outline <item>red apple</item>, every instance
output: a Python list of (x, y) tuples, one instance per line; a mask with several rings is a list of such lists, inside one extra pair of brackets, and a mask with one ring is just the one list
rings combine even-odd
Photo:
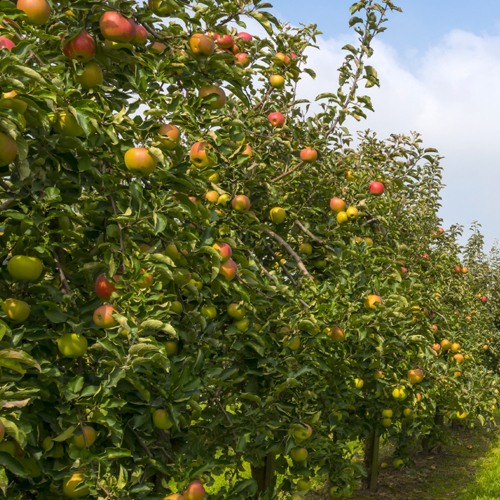
[(215, 44), (212, 38), (206, 35), (200, 33), (196, 33), (190, 37), (190, 46), (193, 53), (197, 56), (203, 58), (210, 57), (213, 53), (215, 49)]
[(486, 296), (483, 296), (481, 299), (482, 302), (485, 303), (486, 303), (488, 299), (487, 298)]
[(125, 154), (124, 159), (127, 169), (134, 174), (144, 176), (151, 174), (156, 169), (157, 163), (157, 158), (145, 148), (130, 148)]
[(123, 43), (128, 43), (133, 40), (135, 33), (135, 26), (130, 20), (118, 12), (108, 11), (101, 16), (99, 23), (101, 33), (105, 39), (116, 42)]
[(384, 186), (381, 182), (375, 181), (377, 182), (372, 182), (369, 187), (369, 190), (371, 194), (378, 196), (382, 195), (384, 192)]
[(238, 32), (238, 37), (239, 37), (243, 40), (247, 42), (253, 41), (252, 40), (252, 36), (249, 34), (245, 32), (240, 32), (239, 34)]
[(132, 40), (133, 45), (134, 44), (144, 44), (147, 42), (148, 38), (148, 33), (146, 29), (141, 25), (136, 23), (133, 19), (130, 19), (131, 24), (134, 26), (134, 36)]
[[(95, 285), (95, 291), (97, 295), (101, 300), (105, 301), (109, 301), (111, 295), (116, 289), (115, 284), (109, 281), (105, 276), (105, 274), (101, 274), (97, 279)], [(118, 282), (120, 275), (114, 275), (113, 278), (115, 282)]]
[(246, 53), (237, 53), (235, 56), (238, 61), (238, 64), (240, 64), (245, 68), (249, 66), (251, 61), (250, 56)]
[(17, 4), (17, 8), (25, 13), (28, 20), (31, 24), (39, 25), (43, 25), (47, 22), (49, 18), (51, 13), (51, 9), (49, 3), (45, 0), (18, 0)]
[(276, 65), (280, 66), (287, 65), (290, 63), (290, 57), (282, 53), (277, 53), (275, 56), (275, 61)]
[(239, 212), (242, 213), (248, 212), (249, 208), (250, 210), (251, 203), (248, 197), (244, 195), (237, 195), (231, 202), (234, 209)]
[(330, 207), (332, 211), (339, 212), (345, 211), (346, 205), (346, 204), (342, 199), (335, 197), (331, 199), (330, 203)]
[(237, 272), (237, 265), (232, 259), (228, 259), (226, 262), (221, 265), (220, 270), (220, 274), (221, 274), (229, 281), (230, 281), (236, 276)]
[(234, 42), (234, 40), (231, 36), (226, 34), (224, 35), (215, 34), (214, 37), (217, 44), (220, 48), (225, 49), (229, 49), (233, 46)]
[(201, 481), (197, 480), (189, 485), (183, 494), (185, 500), (202, 500), (205, 496), (205, 489)]
[(247, 145), (245, 149), (241, 154), (245, 156), (249, 156), (249, 157), (253, 156), (253, 151), (250, 145)]
[(311, 163), (316, 161), (318, 156), (318, 155), (317, 151), (311, 148), (306, 148), (301, 151), (300, 156), (301, 160), (305, 163)]
[(160, 42), (155, 41), (150, 47), (151, 52), (155, 53), (156, 54), (160, 54), (164, 52), (166, 48), (166, 45)]
[(96, 47), (94, 40), (85, 30), (81, 30), (75, 37), (65, 44), (63, 51), (64, 55), (70, 59), (75, 59), (81, 62), (88, 62), (95, 57)]
[(15, 45), (11, 40), (3, 37), (0, 37), (0, 49), (2, 49), (4, 48), (9, 50), (10, 51)]
[(225, 243), (214, 243), (213, 248), (217, 250), (219, 253), (221, 257), (222, 263), (226, 262), (231, 256), (232, 254), (232, 250), (231, 246)]
[(105, 305), (98, 308), (94, 313), (93, 318), (94, 322), (97, 326), (105, 329), (114, 327), (119, 323), (113, 318), (112, 313), (116, 312), (113, 306), (109, 305)]
[(205, 97), (215, 95), (213, 94), (220, 95), (218, 99), (207, 104), (206, 107), (211, 110), (220, 109), (225, 106), (226, 102), (226, 97), (225, 93), (223, 89), (214, 85), (209, 86), (204, 86), (200, 89), (199, 93), (199, 97)]
[(160, 141), (164, 147), (170, 150), (175, 149), (180, 143), (181, 138), (179, 129), (175, 126), (170, 124), (162, 124), (159, 129), (159, 134), (163, 136), (167, 136), (170, 140), (166, 139), (161, 139)]
[(458, 265), (457, 264), (454, 268), (454, 272), (457, 273), (461, 273), (462, 270), (460, 266)]
[(213, 166), (214, 164), (213, 160), (209, 157), (207, 153), (209, 148), (212, 147), (208, 143), (204, 142), (196, 142), (192, 147), (190, 153), (190, 160), (192, 164), (198, 167), (204, 167)]
[(273, 128), (277, 127), (281, 127), (283, 126), (285, 122), (285, 118), (284, 117), (281, 113), (277, 112), (272, 112), (274, 113), (269, 114), (268, 118)]

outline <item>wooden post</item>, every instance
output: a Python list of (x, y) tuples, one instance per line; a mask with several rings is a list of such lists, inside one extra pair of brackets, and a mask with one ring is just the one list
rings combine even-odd
[(363, 489), (373, 491), (373, 492), (377, 491), (378, 483), (378, 471), (379, 449), (380, 438), (375, 431), (372, 431), (366, 439), (365, 443), (364, 466), (367, 472), (367, 476), (363, 478)]
[(256, 494), (253, 500), (258, 500), (259, 496), (263, 493), (274, 487), (275, 465), (276, 456), (273, 454), (269, 454), (265, 459), (264, 464), (260, 466), (251, 466), (251, 470), (253, 479), (257, 482), (258, 489)]

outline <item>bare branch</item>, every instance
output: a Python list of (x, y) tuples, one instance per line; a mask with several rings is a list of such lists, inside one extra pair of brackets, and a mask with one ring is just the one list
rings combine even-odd
[(301, 161), (296, 166), (292, 168), (288, 171), (271, 180), (271, 182), (275, 182), (289, 175), (301, 167), (304, 163), (305, 162)]

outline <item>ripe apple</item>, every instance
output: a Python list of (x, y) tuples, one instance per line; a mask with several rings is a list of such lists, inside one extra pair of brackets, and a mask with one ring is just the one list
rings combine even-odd
[(231, 281), (236, 276), (237, 272), (237, 265), (232, 259), (228, 259), (226, 262), (221, 265), (220, 272), (228, 281)]
[(296, 462), (302, 462), (306, 461), (308, 456), (308, 452), (306, 448), (296, 447), (291, 450), (290, 455), (292, 459)]
[(167, 430), (171, 428), (173, 424), (168, 417), (167, 411), (163, 409), (158, 409), (153, 412), (153, 423), (156, 428), (163, 430)]
[(186, 489), (183, 494), (184, 500), (202, 500), (205, 496), (205, 489), (201, 481), (197, 480), (188, 485)]
[(177, 342), (172, 340), (171, 341), (167, 341), (163, 343), (168, 358), (170, 358), (174, 356), (177, 352)]
[(63, 335), (57, 339), (57, 345), (58, 349), (62, 356), (70, 358), (75, 358), (83, 356), (86, 353), (88, 345), (86, 338), (83, 336), (79, 336), (74, 333), (68, 333)]
[(463, 274), (467, 274), (468, 273), (468, 269), (469, 268), (466, 267), (462, 268), (462, 272)]
[(0, 49), (6, 49), (10, 51), (15, 45), (10, 39), (4, 37), (0, 37)]
[(270, 217), (272, 222), (276, 224), (280, 224), (283, 223), (286, 217), (286, 211), (280, 207), (276, 207), (270, 210)]
[(374, 374), (374, 379), (377, 380), (384, 378), (384, 374), (383, 371), (379, 370), (376, 370)]
[(146, 289), (152, 286), (154, 279), (153, 275), (143, 269), (140, 269), (140, 278), (137, 282), (137, 285), (142, 289)]
[(330, 338), (332, 340), (335, 342), (343, 342), (345, 339), (345, 334), (343, 329), (338, 326), (336, 326), (332, 328), (328, 328), (325, 330), (327, 334)]
[(441, 341), (440, 345), (442, 350), (449, 350), (451, 347), (451, 343), (446, 339), (445, 339)]
[(435, 333), (439, 332), (438, 331), (438, 326), (434, 324), (432, 326), (431, 324), (431, 328), (430, 326), (432, 332)]
[(129, 43), (133, 40), (135, 33), (135, 26), (128, 18), (124, 17), (121, 13), (112, 11), (107, 11), (100, 17), (99, 24), (100, 30), (103, 37), (108, 40), (121, 43)]
[(272, 75), (270, 78), (270, 84), (273, 88), (277, 89), (281, 89), (284, 87), (285, 83), (285, 79), (280, 75)]
[(238, 32), (238, 37), (239, 37), (244, 41), (248, 42), (252, 41), (252, 36), (249, 34), (245, 32), (240, 32), (239, 34)]
[(464, 362), (464, 356), (461, 354), (455, 354), (454, 357), (455, 361), (459, 364), (463, 362)]
[(148, 4), (152, 12), (156, 15), (160, 17), (165, 17), (170, 15), (176, 9), (172, 6), (167, 4), (162, 0), (148, 0)]
[(196, 166), (200, 168), (211, 166), (215, 164), (213, 160), (208, 156), (207, 151), (211, 147), (208, 143), (204, 142), (196, 142), (192, 147), (190, 153), (190, 161)]
[(237, 320), (240, 320), (244, 318), (247, 312), (245, 308), (236, 303), (233, 303), (228, 306), (227, 311), (228, 315), (233, 318)]
[(214, 85), (204, 86), (200, 89), (199, 93), (199, 97), (203, 98), (209, 96), (218, 95), (219, 97), (218, 99), (209, 103), (204, 106), (211, 110), (220, 109), (224, 107), (226, 103), (226, 97), (225, 93), (223, 89), (219, 87)]
[(217, 191), (210, 191), (206, 193), (205, 192), (205, 196), (209, 202), (213, 203), (217, 203), (219, 199), (219, 195)]
[(363, 388), (364, 384), (364, 381), (361, 379), (356, 378), (354, 381), (355, 388), (359, 389)]
[(250, 210), (251, 203), (248, 197), (244, 195), (237, 195), (232, 201), (232, 207), (238, 212), (243, 213), (248, 212), (249, 208)]
[(202, 58), (206, 58), (211, 56), (214, 52), (215, 48), (214, 40), (210, 37), (200, 33), (198, 33), (191, 36), (190, 41), (190, 47), (195, 56)]
[(219, 47), (223, 49), (229, 49), (233, 46), (234, 42), (234, 40), (232, 36), (226, 34), (224, 35), (220, 35), (216, 33), (214, 36), (216, 42)]
[(17, 280), (36, 281), (41, 276), (43, 268), (42, 262), (37, 257), (33, 257), (20, 255), (16, 255), (9, 260), (7, 267), (7, 269), (13, 280), (19, 281)]
[(313, 250), (312, 245), (308, 243), (302, 243), (299, 247), (299, 251), (302, 253), (309, 255), (311, 255)]
[(416, 394), (417, 398), (417, 400), (419, 403), (422, 399), (422, 395), (419, 393)]
[(116, 312), (113, 306), (109, 305), (103, 305), (98, 308), (94, 313), (93, 318), (95, 324), (99, 327), (106, 329), (114, 327), (119, 324), (112, 315), (112, 314)]
[(373, 240), (371, 238), (367, 237), (365, 239), (365, 243), (369, 246), (373, 246)]
[(486, 303), (488, 299), (487, 298), (486, 296), (483, 296), (481, 299), (482, 302), (485, 303)]
[(245, 149), (241, 154), (245, 156), (251, 157), (253, 156), (253, 152), (251, 146), (249, 145), (247, 145)]
[(232, 255), (232, 250), (231, 246), (226, 243), (214, 243), (213, 248), (217, 250), (221, 256), (221, 259), (222, 263), (226, 262)]
[(63, 492), (67, 497), (72, 498), (80, 498), (88, 496), (91, 493), (88, 487), (81, 484), (84, 480), (84, 473), (76, 472), (71, 476), (63, 479)]
[(349, 220), (353, 220), (357, 217), (358, 213), (358, 210), (354, 207), (349, 207), (346, 212), (347, 216)]
[(249, 54), (245, 53), (237, 53), (235, 56), (237, 60), (237, 64), (239, 64), (245, 68), (249, 66), (251, 62), (251, 58), (250, 58)]
[(103, 74), (102, 70), (98, 64), (92, 62), (88, 62), (85, 66), (83, 73), (77, 77), (77, 81), (82, 87), (87, 89), (96, 87), (103, 83)]
[(376, 304), (378, 303), (382, 303), (383, 301), (381, 297), (377, 295), (368, 295), (364, 303), (365, 308), (370, 309), (375, 309), (377, 308)]
[(369, 187), (369, 190), (371, 194), (378, 196), (382, 195), (384, 192), (384, 186), (385, 185), (380, 182), (376, 181), (377, 182), (372, 182)]
[[(107, 280), (104, 274), (98, 275), (95, 285), (95, 290), (96, 294), (101, 300), (105, 301), (109, 301), (112, 293), (116, 291), (115, 284)], [(115, 282), (118, 282), (120, 275), (114, 275), (113, 278)]]
[(134, 27), (134, 36), (131, 43), (135, 44), (142, 45), (146, 43), (148, 39), (148, 33), (146, 29), (142, 25), (138, 24), (132, 19), (129, 20)]
[(281, 66), (288, 65), (290, 62), (290, 57), (282, 53), (277, 53), (274, 57), (274, 61), (277, 66)]
[(28, 317), (30, 313), (30, 306), (26, 302), (19, 300), (10, 298), (5, 300), (4, 304), (2, 305), (2, 309), (6, 315), (8, 319), (12, 320), (19, 323), (23, 323)]
[(75, 445), (79, 448), (82, 449), (86, 448), (84, 433), (86, 438), (88, 446), (89, 447), (94, 443), (97, 437), (96, 431), (93, 427), (89, 426), (83, 426), (83, 433), (79, 427), (71, 439), (71, 443)]
[(409, 418), (411, 417), (413, 413), (411, 409), (409, 408), (405, 408), (403, 411), (403, 415), (407, 418)]
[(173, 494), (168, 496), (163, 500), (185, 500), (185, 497), (179, 494)]
[(277, 112), (272, 112), (274, 113), (269, 114), (268, 118), (273, 128), (279, 127), (283, 126), (285, 122), (285, 118), (281, 113)]
[(338, 213), (336, 218), (339, 225), (341, 225), (347, 223), (349, 220), (347, 213), (343, 211), (338, 212)]
[(407, 274), (408, 270), (406, 267), (402, 267), (400, 268), (401, 270), (401, 275), (404, 276)]
[(170, 124), (162, 124), (159, 129), (159, 135), (169, 137), (160, 139), (161, 144), (167, 149), (172, 150), (179, 146), (180, 142), (180, 133), (179, 129), (175, 126)]
[(25, 13), (28, 19), (29, 23), (36, 25), (41, 25), (45, 24), (48, 20), (51, 13), (51, 9), (49, 3), (45, 0), (17, 0), (17, 8)]
[(71, 112), (64, 110), (58, 114), (55, 122), (53, 127), (56, 132), (62, 135), (72, 137), (76, 137), (85, 136), (85, 132), (81, 127), (76, 119)]
[(451, 346), (451, 350), (454, 352), (458, 352), (460, 349), (460, 344), (459, 344), (455, 342)]
[(141, 147), (142, 148), (132, 148), (127, 151), (124, 158), (126, 168), (131, 172), (137, 175), (144, 176), (150, 175), (156, 169), (157, 163), (157, 158), (146, 149)]
[(403, 387), (398, 387), (394, 389), (392, 393), (393, 398), (397, 400), (402, 400), (406, 399), (407, 395), (408, 395), (405, 388)]
[(18, 152), (17, 145), (14, 139), (8, 136), (4, 133), (0, 131), (0, 166), (4, 166), (8, 165), (14, 161), (17, 156)]
[(342, 199), (335, 197), (333, 198), (332, 198), (330, 202), (330, 206), (331, 210), (337, 212), (341, 212), (345, 210), (346, 208), (346, 204)]
[(73, 38), (64, 45), (63, 51), (64, 55), (70, 59), (74, 59), (84, 63), (91, 61), (95, 57), (96, 49), (95, 41), (86, 30), (82, 30)]
[(461, 267), (458, 265), (457, 264), (454, 268), (454, 272), (457, 273), (461, 273)]
[(410, 381), (412, 384), (416, 384), (422, 382), (424, 375), (423, 371), (419, 369), (415, 369), (413, 370), (409, 370), (408, 373), (408, 377)]
[(156, 41), (150, 46), (149, 50), (155, 54), (162, 54), (165, 50), (167, 47), (166, 45), (160, 42)]
[(312, 163), (316, 161), (318, 157), (318, 155), (317, 151), (311, 148), (306, 148), (301, 150), (300, 155), (301, 160), (305, 163)]

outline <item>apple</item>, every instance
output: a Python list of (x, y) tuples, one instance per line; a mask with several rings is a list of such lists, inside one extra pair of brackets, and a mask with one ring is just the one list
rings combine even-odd
[(253, 151), (250, 145), (247, 145), (245, 149), (241, 154), (245, 156), (252, 157), (253, 155)]
[(202, 306), (201, 311), (202, 316), (209, 320), (215, 319), (217, 316), (217, 310), (215, 306), (211, 305), (209, 306)]
[(169, 15), (175, 11), (175, 7), (173, 7), (165, 2), (161, 0), (148, 0), (148, 4), (152, 12), (156, 15), (160, 17), (165, 17)]
[(280, 224), (283, 223), (286, 217), (286, 211), (280, 207), (276, 207), (270, 210), (270, 217), (272, 222), (276, 224)]
[(393, 461), (393, 465), (395, 468), (399, 468), (403, 466), (404, 465), (404, 461), (400, 459), (396, 459)]
[(167, 245), (167, 246), (164, 253), (173, 260), (177, 260), (180, 256), (180, 254), (175, 243), (171, 243)]
[(454, 377), (457, 378), (461, 375), (461, 372), (457, 371), (455, 372), (454, 373)]
[(369, 246), (373, 246), (373, 240), (371, 238), (367, 237), (365, 239), (365, 243)]
[(10, 51), (15, 45), (10, 39), (4, 37), (0, 37), (0, 49), (6, 49)]
[(221, 257), (221, 262), (224, 263), (232, 256), (232, 250), (231, 246), (226, 243), (214, 243), (212, 247), (218, 251)]
[(358, 210), (354, 207), (349, 207), (346, 212), (347, 216), (349, 220), (353, 220), (357, 217), (358, 213)]
[(455, 354), (454, 357), (455, 361), (459, 364), (463, 362), (464, 362), (464, 358), (462, 354)]
[(281, 89), (284, 87), (285, 83), (285, 79), (280, 75), (272, 75), (270, 78), (270, 84), (273, 88), (277, 89)]
[(330, 200), (330, 206), (331, 210), (337, 212), (341, 212), (345, 210), (346, 208), (346, 204), (342, 199), (335, 197)]
[(146, 289), (152, 286), (154, 279), (152, 274), (143, 269), (140, 269), (140, 278), (137, 282), (137, 285), (142, 289)]
[(64, 55), (70, 59), (74, 59), (84, 63), (91, 61), (95, 57), (96, 49), (95, 41), (86, 30), (81, 30), (75, 37), (71, 39), (64, 45), (63, 50)]
[(453, 352), (457, 352), (459, 351), (461, 346), (459, 346), (461, 345), (455, 342), (451, 345), (451, 349)]
[(131, 18), (129, 20), (134, 27), (134, 36), (131, 43), (135, 44), (142, 45), (146, 43), (148, 39), (148, 33), (146, 29), (142, 25), (135, 23), (135, 21)]
[(88, 345), (86, 338), (83, 336), (79, 336), (74, 333), (66, 333), (57, 339), (57, 346), (59, 351), (62, 356), (70, 358), (77, 358), (82, 356), (86, 353)]
[(339, 225), (341, 225), (347, 223), (349, 220), (347, 213), (343, 211), (338, 212), (338, 213), (336, 218)]
[(213, 39), (205, 34), (197, 33), (192, 35), (190, 39), (190, 47), (195, 56), (199, 57), (204, 58), (210, 57), (214, 52), (215, 48), (215, 44)]
[[(101, 300), (105, 301), (109, 301), (112, 293), (116, 291), (115, 284), (107, 280), (104, 274), (98, 275), (95, 285), (95, 290), (96, 294)], [(118, 282), (120, 275), (114, 275), (113, 278), (115, 282)]]
[(377, 380), (384, 378), (384, 374), (383, 371), (379, 370), (376, 370), (374, 374), (374, 379)]
[(306, 461), (308, 456), (308, 452), (306, 448), (296, 447), (291, 450), (290, 455), (292, 459), (293, 460), (297, 462), (302, 462)]
[(407, 393), (405, 388), (403, 387), (397, 387), (392, 391), (392, 395), (394, 399), (398, 400), (402, 400), (406, 399), (408, 394)]
[(238, 37), (239, 37), (244, 41), (248, 42), (252, 41), (252, 36), (249, 34), (245, 32), (240, 32), (239, 34), (238, 32)]
[(183, 307), (181, 302), (177, 301), (173, 301), (171, 305), (169, 310), (174, 313), (177, 314), (181, 314), (183, 311)]
[(483, 345), (483, 349), (486, 350), (488, 350), (488, 345)]
[(80, 498), (88, 496), (91, 493), (88, 487), (81, 484), (84, 480), (84, 473), (76, 472), (71, 476), (63, 479), (63, 492), (67, 497), (72, 498)]
[(27, 103), (19, 99), (14, 99), (18, 94), (18, 92), (14, 90), (9, 92), (2, 94), (2, 98), (0, 100), (0, 108), (11, 109), (15, 111), (20, 114), (25, 114), (27, 107)]
[(50, 17), (51, 9), (49, 3), (45, 0), (17, 0), (17, 8), (25, 13), (29, 23), (36, 25), (42, 25), (46, 23)]
[(482, 302), (485, 303), (486, 303), (488, 299), (487, 298), (486, 296), (483, 296), (481, 299)]
[(387, 418), (392, 418), (393, 414), (393, 411), (389, 409), (386, 409), (382, 411), (382, 417)]
[(5, 428), (3, 423), (0, 419), (0, 442), (2, 442), (5, 436)]
[(126, 168), (131, 172), (137, 175), (144, 176), (150, 175), (156, 169), (157, 163), (157, 158), (146, 149), (147, 148), (130, 148), (125, 154), (124, 159)]
[(179, 268), (174, 271), (173, 275), (173, 279), (175, 283), (182, 286), (188, 284), (191, 279), (191, 275), (190, 273), (187, 269)]
[(26, 302), (19, 300), (10, 298), (5, 300), (4, 304), (2, 305), (2, 309), (6, 315), (8, 319), (12, 320), (19, 323), (23, 323), (28, 317), (30, 313), (30, 306)]
[(345, 176), (348, 180), (352, 180), (354, 177), (353, 171), (349, 170), (345, 172)]
[(300, 424), (303, 426), (299, 429), (297, 429), (293, 430), (293, 435), (296, 441), (302, 441), (308, 439), (312, 434), (312, 428), (307, 424)]
[(95, 441), (97, 436), (95, 429), (90, 426), (83, 426), (83, 433), (79, 427), (77, 430), (77, 434), (74, 434), (70, 442), (75, 445), (79, 448), (82, 449), (86, 448), (85, 440), (84, 435), (85, 435), (87, 442), (89, 448)]
[(233, 318), (237, 320), (241, 320), (245, 317), (247, 312), (245, 308), (236, 303), (233, 303), (228, 306), (227, 311), (228, 315)]
[(237, 327), (238, 330), (242, 332), (246, 332), (248, 329), (250, 322), (248, 319), (244, 319), (237, 321), (233, 324)]
[(219, 195), (217, 191), (210, 191), (206, 193), (205, 192), (205, 196), (209, 202), (213, 203), (217, 203), (219, 199)]
[(107, 40), (120, 43), (129, 43), (133, 40), (135, 33), (135, 26), (128, 18), (124, 17), (121, 13), (112, 11), (106, 11), (101, 17), (99, 21), (99, 25), (102, 36)]
[(380, 182), (376, 181), (377, 182), (373, 182), (369, 185), (369, 189), (370, 193), (376, 196), (381, 196), (384, 192), (384, 186), (385, 185)]
[(180, 142), (180, 133), (179, 129), (175, 126), (170, 124), (162, 124), (159, 129), (159, 135), (169, 137), (164, 139), (160, 139), (161, 144), (166, 148), (172, 150), (179, 146)]
[(13, 162), (17, 156), (18, 152), (16, 141), (4, 133), (0, 131), (0, 166), (6, 166)]
[(381, 297), (377, 295), (368, 295), (364, 303), (365, 308), (370, 309), (375, 309), (377, 308), (376, 304), (378, 303), (382, 303), (383, 301)]
[(209, 96), (218, 95), (219, 97), (218, 99), (209, 103), (204, 106), (211, 110), (220, 109), (225, 106), (226, 102), (226, 97), (225, 93), (223, 89), (214, 85), (209, 86), (204, 86), (200, 89), (199, 93), (199, 97), (203, 98)]
[(431, 328), (430, 326), (432, 332), (435, 333), (437, 333), (439, 329), (437, 325), (433, 324), (432, 326), (431, 324)]
[(362, 389), (364, 385), (364, 381), (361, 379), (356, 378), (354, 381), (355, 388), (360, 389)]
[(407, 408), (403, 410), (403, 415), (407, 418), (411, 417), (413, 413), (411, 409)]
[(232, 36), (226, 34), (224, 35), (220, 35), (216, 33), (214, 36), (216, 42), (219, 47), (223, 49), (230, 49), (234, 44), (234, 40)]
[(83, 73), (77, 77), (77, 81), (82, 87), (87, 89), (96, 87), (103, 83), (103, 74), (102, 70), (98, 64), (91, 62), (85, 64)]
[(249, 66), (251, 62), (251, 58), (250, 58), (249, 54), (245, 53), (237, 53), (235, 56), (238, 62), (236, 63), (239, 64), (245, 68)]
[(382, 419), (381, 423), (383, 427), (387, 428), (392, 426), (392, 419), (390, 418), (386, 418)]
[(461, 273), (461, 267), (458, 265), (457, 264), (454, 268), (454, 272), (457, 273)]
[(18, 281), (18, 280), (35, 281), (41, 276), (43, 268), (42, 262), (37, 257), (33, 257), (20, 255), (16, 255), (9, 260), (7, 267), (7, 269), (13, 280)]
[[(227, 202), (230, 201), (230, 195), (226, 194), (224, 194), (219, 197), (219, 198), (218, 204), (225, 206), (226, 206)], [(219, 215), (221, 215), (223, 214), (221, 211)]]
[(173, 494), (168, 496), (163, 500), (185, 500), (185, 497), (179, 494)]
[(184, 492), (183, 496), (185, 500), (202, 500), (205, 496), (205, 489), (201, 481), (197, 480), (188, 485), (188, 486)]
[(272, 112), (274, 113), (269, 114), (268, 118), (273, 128), (279, 127), (283, 126), (285, 122), (285, 118), (281, 113), (277, 112)]
[(437, 352), (441, 349), (441, 345), (438, 343), (436, 343), (432, 345), (432, 349), (436, 351)]
[(383, 469), (387, 469), (388, 467), (388, 463), (384, 462), (380, 464), (380, 468)]
[(153, 423), (156, 428), (163, 430), (167, 430), (171, 428), (173, 424), (168, 417), (167, 411), (163, 409), (158, 409), (153, 412)]
[(422, 399), (422, 395), (419, 393), (416, 394), (417, 400), (419, 403)]
[(112, 315), (116, 311), (113, 306), (109, 305), (103, 305), (98, 308), (94, 313), (93, 318), (94, 322), (98, 327), (106, 329), (114, 327), (119, 324)]
[(232, 259), (228, 259), (225, 263), (221, 265), (220, 272), (228, 281), (231, 281), (236, 276), (237, 272), (237, 265)]
[(70, 111), (62, 110), (57, 116), (56, 120), (54, 124), (54, 130), (59, 134), (71, 137), (76, 137), (85, 136), (85, 133), (72, 113), (68, 112)]
[(311, 148), (306, 148), (301, 150), (300, 155), (301, 160), (305, 163), (312, 163), (316, 161), (318, 157), (318, 155), (317, 151)]
[(462, 272), (463, 274), (467, 274), (468, 273), (468, 269), (469, 268), (466, 267), (462, 268)]
[(251, 203), (248, 197), (244, 195), (237, 195), (232, 201), (232, 207), (238, 212), (243, 213), (248, 212), (249, 208), (250, 210)]
[(173, 357), (177, 352), (177, 342), (172, 340), (171, 341), (167, 341), (163, 343), (168, 359), (169, 358)]
[(162, 54), (165, 50), (167, 47), (166, 45), (160, 42), (156, 41), (150, 46), (150, 51), (154, 53), (155, 54)]
[(343, 342), (345, 339), (345, 334), (343, 329), (338, 326), (336, 326), (332, 328), (327, 328), (326, 331), (327, 334), (330, 338), (332, 340), (335, 342)]
[(313, 250), (312, 245), (308, 243), (301, 243), (301, 244), (299, 247), (299, 251), (302, 253), (309, 255), (311, 255)]
[(277, 53), (274, 57), (274, 61), (277, 66), (281, 66), (288, 65), (290, 62), (290, 57), (282, 53)]
[(204, 142), (196, 142), (192, 147), (190, 153), (190, 159), (191, 163), (200, 168), (211, 166), (215, 164), (212, 159), (208, 156), (207, 151), (211, 147), (208, 143)]
[(451, 348), (451, 344), (447, 339), (443, 339), (440, 344), (443, 351), (444, 350), (449, 350)]
[(412, 384), (416, 384), (422, 382), (424, 375), (423, 371), (420, 369), (415, 369), (413, 370), (409, 370), (408, 373), (408, 377), (409, 379)]

